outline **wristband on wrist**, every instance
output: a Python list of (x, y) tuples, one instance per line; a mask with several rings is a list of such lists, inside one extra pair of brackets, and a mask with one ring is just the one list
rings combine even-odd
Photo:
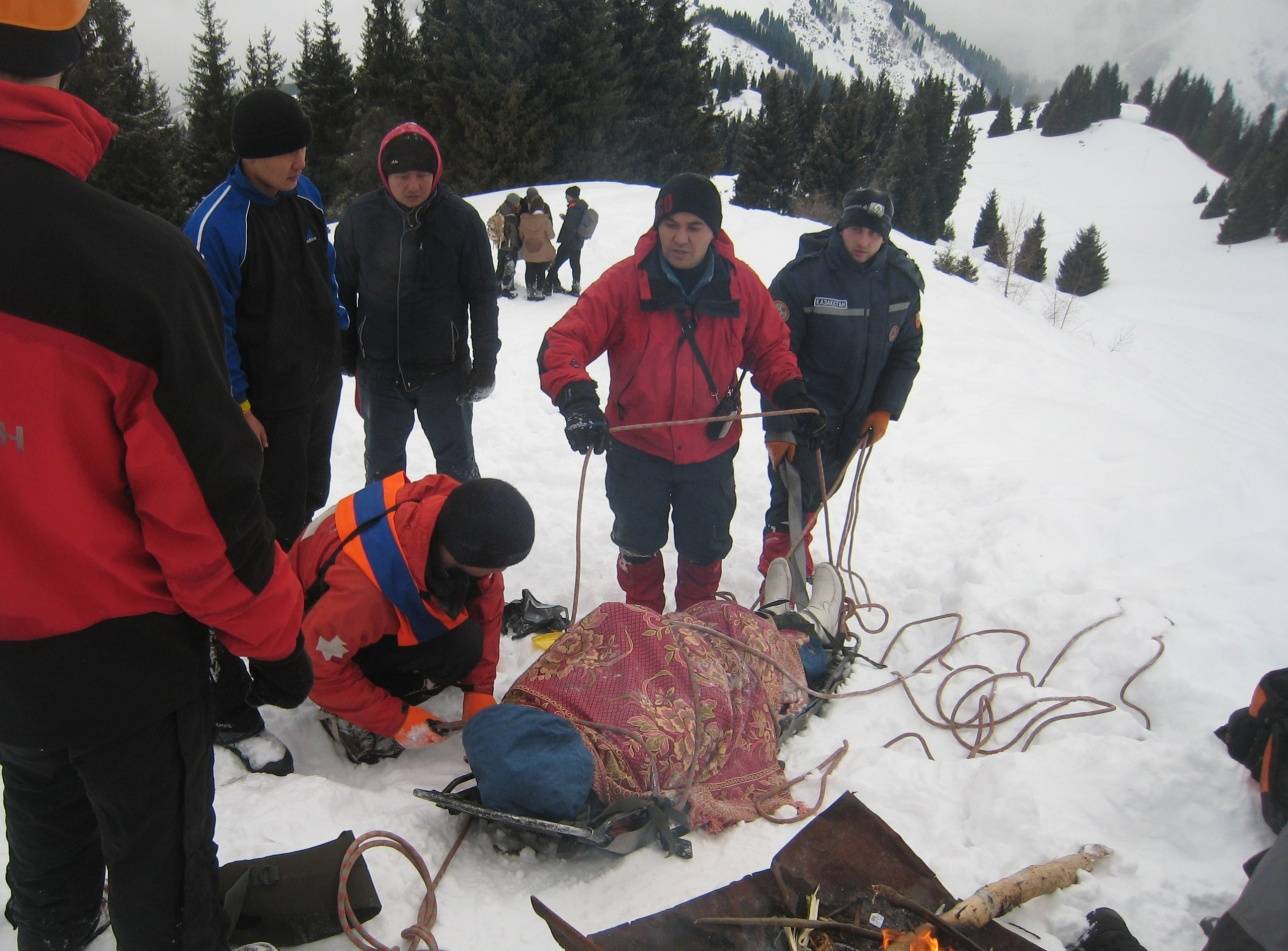
[(251, 404), (249, 399), (245, 399), (238, 403), (243, 413), (249, 413), (251, 409)]

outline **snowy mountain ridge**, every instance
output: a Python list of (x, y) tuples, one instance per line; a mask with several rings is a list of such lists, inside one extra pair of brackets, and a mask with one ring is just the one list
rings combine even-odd
[[(915, 22), (907, 20), (907, 36), (890, 18), (891, 5), (883, 0), (833, 0), (827, 6), (834, 10), (827, 23), (816, 14), (807, 0), (703, 0), (701, 6), (746, 14), (755, 22), (764, 10), (786, 21), (802, 46), (810, 52), (818, 70), (847, 78), (856, 76), (856, 67), (871, 80), (884, 70), (897, 90), (905, 96), (912, 92), (913, 82), (930, 71), (959, 80), (959, 88), (976, 80), (972, 73)], [(733, 63), (743, 62), (750, 72), (761, 72), (769, 63), (769, 57), (749, 43), (714, 26), (709, 26), (711, 56), (716, 61), (727, 55)]]

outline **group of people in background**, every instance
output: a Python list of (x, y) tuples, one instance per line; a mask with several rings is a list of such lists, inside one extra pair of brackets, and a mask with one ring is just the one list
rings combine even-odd
[(581, 252), (587, 236), (583, 227), (590, 206), (581, 198), (581, 187), (572, 185), (565, 189), (566, 209), (559, 214), (561, 222), (556, 235), (550, 207), (534, 187), (529, 187), (522, 198), (516, 193), (509, 193), (487, 223), (489, 236), (496, 249), (496, 291), (499, 296), (514, 298), (519, 295), (515, 287), (517, 262), (521, 257), (524, 264), (524, 281), (528, 300), (543, 300), (551, 294), (566, 292), (558, 278), (563, 263), (570, 263), (571, 285), (566, 291), (576, 298), (581, 292)]
[[(289, 773), (291, 754), (265, 730), (258, 706), (317, 702), (339, 747), (353, 762), (370, 762), (441, 741), (449, 727), (420, 704), (449, 685), (462, 688), (461, 723), (494, 706), (505, 569), (527, 557), (537, 531), (531, 507), (514, 485), (480, 476), (473, 450), (472, 410), (496, 385), (498, 293), (513, 292), (513, 266), (521, 255), (530, 299), (553, 292), (566, 260), (578, 300), (547, 333), (538, 356), (539, 384), (565, 418), (565, 436), (575, 452), (607, 452), (617, 576), (628, 605), (659, 612), (665, 607), (661, 550), (673, 525), (679, 564), (674, 603), (683, 611), (714, 597), (731, 540), (740, 425), (672, 425), (735, 410), (744, 371), (772, 408), (796, 411), (771, 427), (771, 464), (780, 474), (798, 445), (841, 460), (863, 433), (876, 440), (907, 399), (921, 342), (919, 275), (887, 242), (893, 211), (884, 192), (852, 193), (835, 227), (817, 236), (769, 290), (732, 249), (717, 188), (703, 175), (679, 174), (662, 187), (634, 251), (582, 291), (580, 257), (589, 207), (571, 185), (558, 232), (537, 189), (508, 196), (489, 224), (442, 180), (443, 156), (431, 132), (411, 121), (390, 128), (373, 157), (381, 186), (349, 204), (331, 242), (323, 199), (304, 173), (312, 126), (295, 99), (276, 89), (252, 90), (236, 104), (231, 132), (238, 161), (178, 232), (84, 183), (116, 129), (84, 103), (58, 89), (59, 76), (78, 55), (85, 0), (43, 7), (0, 0), (0, 245), (10, 277), (0, 295), (0, 495), (23, 500), (0, 560), (10, 595), (0, 612), (0, 749), (10, 850), (8, 913), (24, 948), (82, 947), (111, 920), (121, 947), (220, 948), (225, 933), (215, 887), (212, 736), (256, 772)], [(343, 373), (353, 373), (364, 426), (365, 486), (318, 516), (330, 493), (330, 457)], [(406, 440), (419, 419), (439, 472), (412, 480), (406, 474)], [(609, 389), (605, 412), (587, 366), (607, 352)], [(729, 620), (761, 638), (770, 630), (747, 617)], [(65, 598), (53, 578), (76, 577), (76, 598)]]

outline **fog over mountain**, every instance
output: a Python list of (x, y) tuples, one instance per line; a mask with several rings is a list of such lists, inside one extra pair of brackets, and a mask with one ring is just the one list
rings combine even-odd
[(1226, 78), (1233, 82), (1238, 99), (1254, 113), (1270, 102), (1288, 106), (1288, 0), (1018, 0), (915, 0), (939, 30), (949, 30), (1044, 84), (1056, 85), (1074, 64), (1083, 63), (1095, 66), (1104, 61), (1117, 62), (1133, 91), (1149, 75), (1164, 84), (1182, 66), (1207, 77), (1218, 93)]

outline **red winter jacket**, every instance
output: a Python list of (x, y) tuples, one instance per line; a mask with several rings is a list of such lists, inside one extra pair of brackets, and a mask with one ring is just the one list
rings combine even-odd
[[(325, 573), (326, 591), (306, 613), (302, 631), (313, 663), (315, 680), (310, 698), (331, 713), (380, 735), (393, 736), (401, 726), (406, 712), (403, 701), (367, 680), (353, 658), (358, 651), (398, 632), (399, 618), (393, 606), (347, 554), (341, 553)], [(431, 475), (403, 486), (395, 497), (394, 530), (411, 573), (422, 592), (431, 539), (442, 504), (459, 483), (448, 476)], [(463, 684), (468, 692), (492, 694), (499, 657), (504, 595), (502, 574), (497, 572), (478, 580), (478, 595), (467, 603), (468, 613), (483, 631), (483, 656)], [(288, 556), (305, 590), (311, 587), (323, 565), (340, 544), (333, 512), (327, 513), (296, 542)]]
[[(722, 230), (713, 243), (717, 255), (715, 274), (698, 298), (695, 337), (719, 392), (714, 397), (690, 345), (682, 340), (680, 318), (690, 310), (679, 290), (663, 275), (658, 260), (656, 231), (651, 230), (640, 237), (633, 256), (616, 263), (586, 289), (574, 307), (547, 331), (538, 359), (542, 390), (554, 400), (569, 383), (591, 380), (585, 367), (606, 351), (608, 355), (610, 386), (605, 413), (610, 426), (712, 416), (720, 396), (735, 382), (739, 368), (749, 368), (756, 389), (771, 396), (781, 384), (801, 377), (786, 325), (760, 279), (748, 265), (736, 258), (730, 240)], [(634, 430), (614, 434), (619, 441), (677, 464), (701, 463), (722, 453), (738, 441), (742, 428), (736, 423), (722, 439), (712, 441), (700, 425)]]
[(294, 649), (302, 606), (302, 593), (275, 541), (259, 497), (260, 450), (229, 390), (218, 301), (201, 260), (178, 230), (84, 182), (116, 128), (77, 97), (53, 89), (0, 80), (0, 500), (0, 742), (50, 746), (126, 731), (198, 697), (209, 668), (207, 629), (213, 627), (232, 652), (271, 661)]

